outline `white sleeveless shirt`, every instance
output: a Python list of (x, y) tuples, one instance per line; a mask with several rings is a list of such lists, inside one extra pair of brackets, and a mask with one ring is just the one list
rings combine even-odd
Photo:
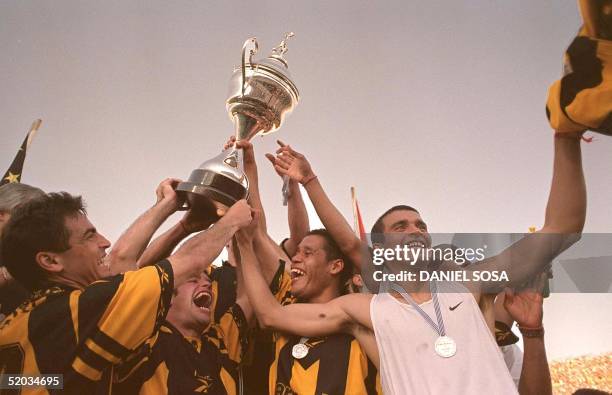
[[(401, 302), (388, 293), (375, 294), (370, 303), (370, 312), (380, 358), (380, 373), (383, 391), (385, 395), (469, 394), (493, 394), (498, 395), (517, 394), (517, 390), (499, 349), (472, 294), (459, 283), (438, 283), (438, 298), (447, 335), (456, 341), (456, 354), (449, 358), (444, 358), (436, 354), (434, 347), (438, 334), (412, 306)], [(419, 306), (437, 323), (433, 303), (431, 299)]]

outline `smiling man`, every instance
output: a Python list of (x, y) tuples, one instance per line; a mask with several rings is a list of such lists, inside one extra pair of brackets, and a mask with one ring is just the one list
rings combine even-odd
[[(406, 271), (416, 274), (416, 280), (395, 282), (389, 292), (374, 295), (352, 294), (332, 299), (324, 303), (307, 303), (281, 306), (265, 291), (265, 283), (261, 281), (257, 266), (245, 261), (243, 272), (250, 279), (247, 289), (259, 321), (268, 327), (302, 336), (320, 336), (341, 332), (353, 335), (380, 369), (384, 394), (431, 393), (477, 393), (516, 394), (516, 389), (487, 324), (493, 317), (493, 296), (507, 286), (518, 286), (544, 270), (553, 258), (577, 240), (576, 234), (582, 232), (586, 214), (586, 191), (581, 159), (581, 133), (556, 133), (554, 139), (554, 156), (553, 177), (543, 228), (538, 232), (528, 235), (498, 255), (463, 269), (453, 261), (436, 261), (420, 260), (409, 265), (397, 259), (386, 260), (384, 266), (389, 273), (396, 274)], [(278, 171), (301, 183), (308, 193), (319, 216), (342, 250), (351, 260), (359, 265), (365, 278), (372, 280), (372, 258), (341, 215), (329, 200), (306, 158), (288, 146), (282, 146), (273, 160)], [(423, 249), (432, 248), (428, 227), (418, 211), (410, 206), (394, 206), (381, 215), (372, 229), (372, 238), (376, 246), (391, 250), (403, 250), (404, 246)], [(503, 282), (437, 282), (419, 281), (419, 272), (431, 272), (439, 269), (471, 273), (475, 271), (506, 272), (510, 280)], [(368, 289), (378, 289), (369, 280)]]
[(200, 276), (195, 276), (174, 291), (166, 321), (161, 326), (159, 336), (147, 361), (139, 366), (132, 372), (134, 367), (129, 364), (125, 365), (119, 375), (129, 374), (128, 379), (119, 383), (117, 388), (119, 393), (142, 394), (189, 394), (193, 393), (231, 395), (238, 393), (239, 367), (247, 344), (248, 322), (253, 316), (246, 297), (238, 297), (234, 305), (229, 308), (217, 323), (211, 321), (211, 304), (214, 297), (209, 276), (203, 272)]
[[(18, 207), (3, 230), (1, 248), (2, 261), (14, 277), (33, 292), (32, 296), (0, 324), (0, 371), (6, 374), (38, 375), (43, 374), (63, 374), (63, 393), (75, 394), (92, 393), (107, 393), (111, 391), (112, 377), (123, 364), (146, 356), (149, 344), (154, 340), (168, 310), (174, 286), (179, 287), (205, 269), (237, 230), (251, 221), (251, 211), (245, 201), (237, 202), (212, 228), (195, 236), (184, 244), (176, 253), (152, 266), (103, 279), (106, 272), (106, 250), (111, 244), (96, 229), (87, 218), (82, 199), (64, 192), (48, 194)], [(171, 187), (165, 187), (155, 205), (142, 216), (159, 224), (179, 208), (181, 203)], [(46, 393), (45, 388), (22, 388), (21, 393)]]

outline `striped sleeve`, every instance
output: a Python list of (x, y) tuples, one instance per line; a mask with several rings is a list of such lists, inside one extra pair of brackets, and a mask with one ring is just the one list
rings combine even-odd
[(155, 336), (165, 317), (170, 304), (173, 287), (173, 272), (169, 261), (163, 261), (155, 265), (134, 271), (92, 284), (82, 292), (73, 292), (70, 296), (70, 308), (78, 345), (76, 355), (72, 367), (75, 371), (91, 380), (98, 380), (105, 369), (122, 361), (135, 352), (149, 339)]
[(221, 318), (216, 331), (223, 342), (228, 353), (228, 357), (233, 361), (237, 363), (241, 362), (244, 354), (247, 350), (248, 334), (248, 325), (244, 314), (239, 304), (234, 304)]
[(293, 303), (295, 299), (291, 293), (291, 279), (289, 273), (285, 269), (285, 261), (279, 259), (279, 266), (269, 286), (270, 292), (274, 295), (276, 299), (280, 304), (285, 305)]
[(235, 268), (224, 262), (222, 266), (218, 267), (212, 267), (211, 265), (210, 275), (213, 298), (211, 306), (211, 316), (214, 323), (218, 323), (227, 311), (233, 306), (236, 301), (237, 291), (237, 278)]

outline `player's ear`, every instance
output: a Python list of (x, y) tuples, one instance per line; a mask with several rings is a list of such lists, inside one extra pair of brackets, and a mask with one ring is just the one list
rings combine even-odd
[(343, 270), (344, 266), (344, 261), (341, 259), (335, 259), (331, 261), (330, 260), (329, 271), (332, 274), (338, 274)]
[(47, 272), (57, 273), (62, 271), (64, 269), (61, 260), (57, 254), (52, 252), (38, 252), (35, 257), (37, 263), (41, 268)]

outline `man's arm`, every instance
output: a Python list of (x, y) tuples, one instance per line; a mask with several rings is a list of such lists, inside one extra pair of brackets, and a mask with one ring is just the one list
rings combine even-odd
[(251, 209), (245, 200), (241, 200), (236, 203), (209, 229), (200, 233), (188, 240), (168, 259), (173, 266), (175, 287), (177, 287), (186, 281), (192, 276), (200, 273), (208, 267), (226, 245), (237, 230), (251, 222)]
[[(251, 304), (245, 289), (245, 279), (241, 264), (239, 263), (241, 260), (240, 244), (235, 235), (231, 242), (228, 250), (229, 260), (236, 265), (236, 278), (237, 282), (236, 293), (236, 304), (238, 304), (242, 310), (249, 326), (253, 326), (255, 322), (255, 315)], [(250, 226), (243, 228), (245, 230), (251, 227)]]
[[(288, 196), (287, 200), (288, 212), (288, 224), (290, 233), (289, 238), (284, 241), (282, 245), (284, 251), (291, 258), (297, 251), (298, 245), (310, 230), (308, 214), (302, 196), (298, 182), (294, 179), (288, 178)], [(274, 167), (275, 161), (274, 156), (270, 154), (265, 155)], [(285, 177), (284, 174), (275, 169), (277, 173), (281, 178)], [(285, 146), (285, 144), (278, 140), (278, 145)]]
[(173, 188), (180, 180), (169, 178), (161, 182), (156, 191), (157, 199), (156, 204), (140, 216), (118, 239), (105, 259), (109, 269), (109, 275), (113, 275), (136, 269), (137, 267), (136, 263), (143, 252), (154, 233), (165, 220), (178, 209), (180, 202)]
[(192, 210), (188, 210), (181, 220), (161, 235), (153, 240), (138, 260), (137, 266), (142, 267), (154, 264), (160, 260), (169, 256), (181, 241), (191, 234), (207, 229), (211, 224), (214, 218), (207, 218), (197, 214)]
[(310, 231), (310, 227), (308, 215), (301, 193), (300, 188), (298, 183), (292, 180), (289, 180), (288, 187), (289, 192), (288, 201), (288, 213), (289, 239), (286, 240), (284, 244), (284, 249), (289, 256), (293, 256), (297, 251), (298, 246), (301, 241), (306, 235)]
[[(364, 280), (370, 280), (372, 276), (367, 274), (367, 270), (372, 268), (364, 260), (364, 246), (344, 217), (331, 201), (325, 192), (318, 178), (304, 155), (283, 144), (277, 151), (277, 157), (267, 156), (269, 160), (273, 161), (275, 169), (280, 173), (303, 185), (316, 211), (324, 226), (330, 233), (342, 251), (351, 261), (358, 271), (364, 271)], [(369, 287), (373, 284), (365, 283)]]
[(244, 277), (249, 279), (245, 284), (245, 288), (261, 327), (274, 329), (279, 331), (292, 333), (304, 336), (322, 336), (340, 332), (346, 332), (350, 330), (351, 320), (349, 316), (342, 308), (344, 297), (337, 298), (328, 303), (318, 304), (297, 303), (286, 306), (281, 306), (271, 293), (261, 273), (253, 247), (252, 238), (244, 234), (237, 234), (241, 256), (240, 263)]
[[(529, 280), (535, 273), (539, 273), (558, 255), (578, 240), (584, 226), (586, 214), (586, 189), (582, 166), (579, 134), (565, 135), (556, 134), (554, 138), (554, 162), (552, 183), (545, 215), (545, 224), (540, 231), (528, 235), (499, 254), (478, 264), (470, 266), (468, 270), (507, 271), (511, 286), (521, 284)], [(503, 285), (496, 284), (484, 284), (483, 292), (490, 293), (498, 293)]]
[(523, 361), (519, 386), (520, 395), (529, 395), (534, 394), (541, 395), (552, 394), (552, 383), (545, 349), (544, 336), (544, 330), (542, 326), (543, 306), (542, 288), (547, 278), (546, 274), (540, 274), (533, 282), (533, 287), (525, 289), (516, 294), (507, 288), (504, 302), (504, 306), (510, 315), (518, 324), (523, 337), (524, 348)]
[(243, 150), (244, 170), (249, 180), (249, 202), (254, 210), (257, 214), (256, 228), (251, 228), (255, 234), (253, 242), (255, 253), (258, 256), (264, 278), (267, 283), (271, 282), (278, 268), (279, 259), (287, 261), (289, 260), (277, 243), (273, 241), (267, 232), (267, 228), (264, 208), (260, 197), (258, 180), (258, 172), (253, 147), (250, 142), (244, 140), (237, 143), (236, 147)]

